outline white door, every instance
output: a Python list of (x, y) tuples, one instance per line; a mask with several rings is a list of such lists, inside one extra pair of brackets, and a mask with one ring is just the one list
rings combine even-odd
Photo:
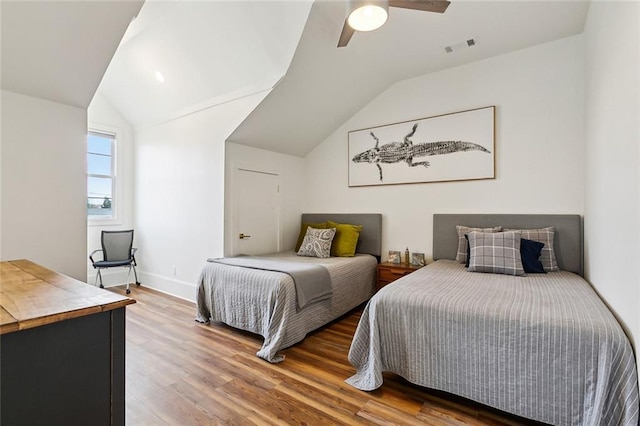
[(280, 240), (279, 217), (279, 187), (280, 177), (276, 174), (241, 168), (235, 168), (233, 201), (235, 209), (233, 232), (232, 236), (234, 243), (234, 254), (241, 254), (254, 255), (275, 252), (279, 251)]

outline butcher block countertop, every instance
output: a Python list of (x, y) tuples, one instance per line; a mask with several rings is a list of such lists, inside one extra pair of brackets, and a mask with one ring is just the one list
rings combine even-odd
[(129, 304), (136, 303), (134, 299), (123, 296), (92, 286), (43, 267), (28, 260), (14, 260), (0, 262), (0, 335), (22, 330), (120, 308)]

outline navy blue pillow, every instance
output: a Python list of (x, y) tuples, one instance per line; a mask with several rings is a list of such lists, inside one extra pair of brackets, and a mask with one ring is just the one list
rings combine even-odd
[(522, 238), (520, 248), (521, 254), (521, 258), (525, 273), (546, 273), (541, 262), (539, 260), (544, 243)]
[(468, 239), (468, 234), (464, 234), (464, 236), (467, 242), (467, 254), (466, 258), (465, 267), (468, 268), (470, 263), (470, 247)]

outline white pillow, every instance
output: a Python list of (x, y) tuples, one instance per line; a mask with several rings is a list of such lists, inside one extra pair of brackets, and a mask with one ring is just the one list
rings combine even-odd
[(297, 255), (301, 256), (323, 258), (329, 258), (330, 256), (331, 245), (336, 232), (336, 228), (319, 229), (308, 227), (304, 238)]

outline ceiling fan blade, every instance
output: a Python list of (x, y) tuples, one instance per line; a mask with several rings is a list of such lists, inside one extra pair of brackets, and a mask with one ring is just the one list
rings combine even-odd
[(431, 12), (444, 13), (451, 2), (444, 0), (440, 1), (436, 0), (389, 0), (388, 2), (389, 6), (407, 9), (421, 10)]
[(355, 31), (348, 23), (346, 19), (345, 20), (341, 34), (338, 43), (337, 47), (346, 47), (349, 42)]

